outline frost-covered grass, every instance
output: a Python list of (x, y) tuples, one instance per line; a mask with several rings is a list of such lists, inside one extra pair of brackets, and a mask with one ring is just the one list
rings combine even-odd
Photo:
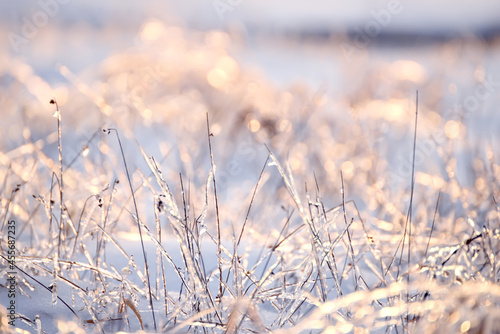
[[(241, 67), (230, 53), (232, 40), (224, 32), (192, 33), (176, 27), (152, 26), (142, 34), (143, 42), (135, 48), (113, 56), (77, 75), (63, 66), (58, 69), (69, 82), (67, 86), (51, 87), (35, 74), (27, 63), (5, 55), (2, 70), (0, 179), (1, 183), (1, 253), (6, 254), (6, 222), (16, 221), (17, 328), (48, 333), (125, 332), (213, 333), (318, 332), (333, 333), (400, 332), (461, 332), (492, 333), (500, 327), (499, 242), (498, 153), (492, 144), (469, 135), (470, 115), (446, 113), (446, 91), (438, 91), (443, 75), (422, 74), (423, 68), (412, 61), (395, 62), (375, 71), (369, 70), (358, 89), (335, 98), (324, 91), (297, 84), (284, 89), (276, 88), (260, 75)], [(416, 105), (414, 87), (421, 87), (415, 152), (413, 142)], [(5, 282), (7, 263), (1, 259), (1, 304), (7, 306)], [(456, 57), (464, 50), (451, 43), (442, 57)], [(6, 324), (6, 309), (2, 307), (1, 332), (16, 332)]]

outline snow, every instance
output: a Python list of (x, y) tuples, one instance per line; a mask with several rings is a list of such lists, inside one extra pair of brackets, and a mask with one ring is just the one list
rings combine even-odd
[[(66, 218), (56, 293), (78, 314), (78, 319), (60, 300), (53, 306), (54, 295), (20, 271), (16, 310), (28, 320), (17, 319), (18, 327), (33, 332), (37, 315), (45, 333), (94, 331), (121, 332), (153, 331), (138, 220), (148, 227), (142, 229), (158, 330), (231, 332), (239, 324), (239, 331), (393, 331), (409, 324), (411, 331), (457, 331), (466, 328), (493, 328), (499, 317), (492, 311), (499, 306), (498, 275), (498, 151), (500, 66), (498, 59), (498, 1), (483, 1), (480, 7), (471, 1), (346, 3), (338, 1), (287, 2), (231, 1), (221, 19), (211, 1), (118, 3), (72, 0), (47, 10), (44, 3), (0, 3), (1, 32), (22, 34), (24, 18), (31, 20), (44, 9), (50, 19), (16, 49), (9, 38), (2, 40), (0, 71), (2, 134), (0, 144), (1, 216), (18, 222), (17, 265), (48, 288), (52, 283), (58, 247), (59, 189), (53, 177), (59, 175), (57, 126), (49, 100), (56, 97), (61, 109)], [(413, 137), (417, 89), (419, 98), (411, 245), (404, 236), (410, 198)], [(360, 31), (377, 21), (373, 13), (393, 12), (379, 32), (361, 44)], [(139, 213), (137, 218), (122, 158), (127, 161)], [(211, 155), (215, 166), (217, 200), (215, 204)], [(223, 271), (224, 296), (220, 299), (219, 271)], [(207, 113), (210, 121), (211, 154), (207, 140)], [(219, 256), (218, 223), (222, 232)], [(7, 267), (1, 260), (2, 278)]]

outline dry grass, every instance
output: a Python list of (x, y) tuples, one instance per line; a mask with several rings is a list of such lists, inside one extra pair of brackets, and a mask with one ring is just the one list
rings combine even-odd
[[(418, 153), (419, 144), (444, 127), (449, 119), (421, 96), (416, 146), (413, 141), (413, 90), (405, 87), (387, 94), (406, 98), (408, 108), (398, 109), (398, 101), (376, 99), (376, 88), (364, 87), (354, 97), (336, 102), (323, 92), (297, 85), (286, 91), (275, 88), (264, 79), (243, 69), (227, 54), (231, 39), (224, 33), (191, 34), (169, 26), (160, 40), (143, 44), (135, 50), (111, 57), (87, 72), (76, 76), (63, 66), (60, 71), (70, 82), (67, 93), (59, 93), (57, 123), (50, 116), (49, 96), (36, 99), (36, 75), (19, 75), (28, 65), (12, 58), (1, 76), (14, 78), (2, 87), (1, 109), (9, 124), (3, 123), (0, 160), (2, 237), (7, 220), (15, 219), (18, 230), (18, 325), (28, 330), (72, 332), (165, 331), (176, 333), (353, 332), (463, 332), (493, 333), (499, 324), (500, 289), (498, 285), (499, 228), (498, 185), (500, 170), (496, 153), (486, 145), (463, 136), (438, 142), (415, 166), (415, 173), (402, 175), (396, 157)], [(118, 141), (101, 129), (117, 129)], [(5, 324), (4, 308), (0, 330), (14, 331)], [(429, 78), (427, 83), (430, 87), (442, 78)], [(159, 48), (166, 39), (172, 43), (165, 49)], [(380, 72), (366, 78), (375, 82)], [(0, 271), (8, 271), (2, 259)], [(467, 118), (458, 122), (466, 129)], [(43, 298), (51, 292), (52, 302)]]

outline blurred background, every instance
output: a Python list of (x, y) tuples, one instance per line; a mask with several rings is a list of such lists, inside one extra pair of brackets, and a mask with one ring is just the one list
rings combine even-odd
[[(253, 141), (251, 164), (234, 154), (221, 154), (221, 164), (227, 166), (229, 183), (257, 174), (266, 153), (264, 142), (290, 162), (293, 170), (303, 173), (318, 167), (336, 190), (341, 167), (349, 178), (358, 170), (385, 170), (391, 182), (401, 182), (409, 178), (411, 139), (417, 89), (420, 93), (421, 126), (419, 146), (425, 171), (435, 175), (446, 175), (446, 164), (434, 161), (448, 161), (439, 149), (451, 140), (456, 140), (448, 150), (486, 156), (488, 151), (498, 152), (500, 84), (500, 3), (496, 1), (374, 1), (349, 4), (339, 1), (277, 1), (273, 2), (236, 0), (113, 2), (66, 0), (42, 0), (35, 2), (1, 2), (0, 7), (1, 27), (0, 82), (4, 95), (2, 115), (27, 124), (28, 119), (40, 119), (37, 128), (27, 127), (23, 130), (4, 124), (4, 150), (14, 149), (28, 138), (33, 141), (46, 137), (53, 127), (48, 100), (54, 95), (62, 108), (71, 100), (66, 118), (82, 137), (70, 139), (74, 156), (100, 125), (118, 126), (128, 135), (149, 148), (151, 155), (165, 157), (168, 152), (178, 151), (171, 171), (186, 170), (188, 163), (206, 167), (207, 161), (202, 137), (204, 113), (212, 114), (219, 146), (238, 150), (236, 139)], [(465, 183), (475, 182), (469, 175), (470, 167), (460, 167), (456, 174)], [(55, 155), (54, 146), (46, 146), (47, 154)], [(191, 177), (196, 180), (198, 173), (194, 167)], [(161, 131), (166, 123), (172, 131)], [(150, 138), (152, 128), (157, 137)], [(231, 168), (234, 159), (238, 168)], [(462, 153), (462, 159), (472, 160)]]
[[(170, 120), (175, 114), (166, 104), (167, 96), (177, 96), (190, 87), (203, 96), (202, 110), (213, 112), (216, 121), (224, 114), (235, 115), (262, 142), (272, 143), (288, 126), (300, 118), (307, 128), (308, 112), (301, 116), (289, 112), (291, 104), (304, 114), (304, 108), (297, 105), (301, 98), (324, 110), (321, 115), (340, 117), (346, 128), (350, 122), (357, 122), (373, 149), (378, 150), (402, 178), (407, 178), (408, 148), (391, 143), (405, 139), (411, 128), (415, 91), (420, 90), (422, 114), (430, 123), (421, 128), (423, 136), (439, 146), (446, 139), (462, 138), (471, 145), (478, 141), (495, 149), (500, 121), (497, 110), (499, 99), (500, 63), (498, 59), (500, 38), (500, 3), (496, 1), (374, 1), (349, 4), (339, 1), (277, 1), (273, 2), (236, 0), (113, 2), (66, 0), (42, 0), (35, 2), (1, 2), (0, 7), (2, 38), (1, 87), (7, 89), (17, 82), (23, 83), (26, 94), (48, 109), (46, 102), (54, 94), (62, 107), (68, 101), (71, 88), (78, 90), (100, 108), (100, 123), (124, 113), (141, 114), (149, 127), (153, 115), (162, 115)], [(246, 89), (259, 86), (263, 89), (248, 102), (235, 85)], [(319, 161), (327, 172), (336, 170), (332, 161)], [(288, 143), (280, 151), (288, 154), (295, 142)], [(140, 99), (130, 99), (139, 90)], [(209, 92), (221, 94), (207, 99)], [(296, 165), (304, 158), (299, 153)], [(340, 125), (336, 120), (331, 130)], [(93, 133), (89, 126), (86, 137)], [(148, 89), (148, 80), (155, 85)], [(310, 137), (308, 129), (303, 136)]]
[[(144, 145), (150, 155), (163, 158), (172, 152), (177, 152), (170, 165), (172, 173), (192, 171), (187, 176), (202, 186), (208, 164), (203, 136), (204, 113), (210, 112), (221, 152), (219, 158), (229, 184), (247, 179), (250, 190), (266, 154), (265, 143), (291, 165), (292, 170), (312, 176), (310, 170), (321, 171), (329, 189), (336, 193), (332, 204), (338, 200), (339, 170), (344, 170), (345, 178), (357, 177), (361, 194), (366, 180), (357, 171), (374, 171), (371, 182), (381, 181), (380, 172), (387, 178), (385, 185), (408, 184), (416, 90), (420, 92), (421, 125), (419, 131), (417, 171), (445, 177), (448, 158), (456, 152), (465, 162), (498, 150), (500, 83), (500, 3), (496, 1), (376, 1), (347, 4), (341, 1), (273, 2), (239, 0), (111, 2), (68, 0), (42, 0), (35, 2), (1, 2), (0, 9), (2, 40), (0, 71), (0, 87), (4, 90), (2, 116), (20, 124), (21, 129), (2, 123), (4, 150), (10, 150), (29, 140), (45, 139), (54, 129), (49, 100), (53, 95), (66, 110), (65, 125), (70, 124), (81, 137), (69, 136), (68, 154), (76, 157), (100, 125), (117, 126), (130, 138)], [(473, 185), (475, 179), (469, 175), (472, 166), (460, 163), (455, 175), (465, 184)], [(43, 148), (50, 157), (56, 158), (55, 142)], [(37, 120), (37, 128), (29, 127), (29, 120)]]
[[(344, 58), (359, 57), (375, 46), (410, 46), (446, 42), (456, 38), (476, 37), (487, 43), (494, 41), (500, 31), (500, 4), (495, 0), (473, 1), (386, 1), (380, 0), (347, 4), (342, 1), (311, 1), (306, 4), (299, 1), (256, 1), (234, 0), (175, 1), (109, 2), (70, 0), (42, 0), (34, 2), (1, 2), (0, 7), (0, 17), (3, 28), (2, 49), (9, 54), (27, 59), (42, 76), (52, 80), (58, 80), (52, 72), (56, 64), (62, 63), (77, 72), (114, 52), (122, 51), (137, 44), (137, 34), (148, 19), (156, 19), (167, 25), (174, 25), (189, 29), (205, 31), (220, 29), (237, 35), (245, 45), (244, 60), (262, 67), (273, 79), (286, 82), (295, 78), (307, 80), (338, 82), (338, 71), (353, 62)], [(318, 41), (317, 49), (294, 48), (290, 45), (276, 45), (277, 40), (283, 41), (288, 38)], [(337, 39), (344, 39), (352, 47), (342, 46)], [(397, 57), (401, 51), (392, 50), (393, 57)], [(325, 60), (326, 49), (331, 52)], [(320, 67), (317, 58), (322, 62)]]

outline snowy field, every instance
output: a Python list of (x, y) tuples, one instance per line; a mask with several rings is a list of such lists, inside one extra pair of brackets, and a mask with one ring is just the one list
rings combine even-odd
[(0, 118), (0, 202), (0, 333), (157, 333), (499, 333), (500, 323), (500, 164), (500, 63), (499, 6), (497, 2), (420, 2), (376, 1), (367, 6), (315, 1), (304, 7), (296, 1), (266, 5), (263, 1), (147, 2), (128, 4), (54, 0), (20, 4), (7, 2), (0, 3)]

